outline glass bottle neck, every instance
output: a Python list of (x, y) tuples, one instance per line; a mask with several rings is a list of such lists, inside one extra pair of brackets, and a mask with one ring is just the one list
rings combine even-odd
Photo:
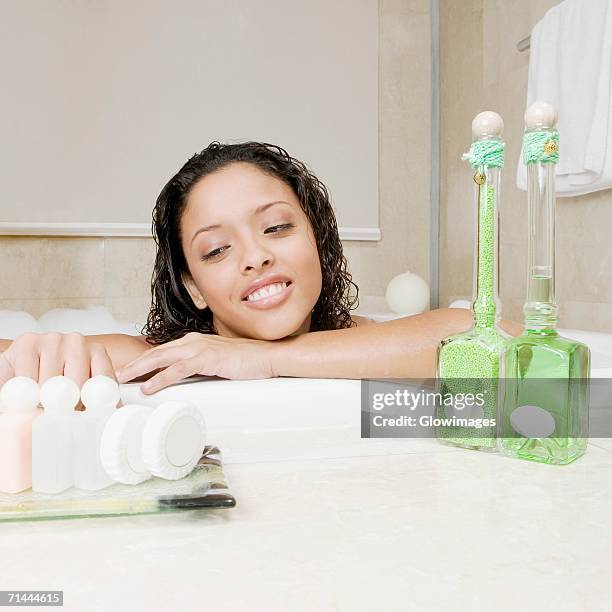
[(483, 181), (477, 188), (475, 257), (474, 255), (474, 300), (473, 305), (474, 321), (475, 327), (493, 327), (499, 319), (500, 307), (498, 292), (498, 212), (500, 177), (501, 173), (499, 168), (490, 168), (483, 166), (478, 169), (476, 177)]
[(556, 327), (558, 308), (555, 301), (554, 289), (555, 197), (554, 179), (555, 167), (553, 163), (537, 163), (527, 164), (529, 233), (528, 248), (528, 285), (527, 300), (524, 306), (525, 326), (527, 330), (534, 330), (543, 332), (554, 331)]

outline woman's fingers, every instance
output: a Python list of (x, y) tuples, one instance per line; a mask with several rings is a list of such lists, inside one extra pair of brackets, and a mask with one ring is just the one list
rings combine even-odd
[(140, 386), (142, 393), (147, 394), (153, 394), (160, 390), (194, 374), (199, 373), (202, 368), (202, 354), (198, 356), (176, 362), (154, 376)]
[[(59, 373), (54, 375), (62, 374), (75, 382), (80, 388), (89, 377), (90, 373), (90, 360), (89, 349), (85, 337), (80, 334), (67, 334), (62, 337), (62, 342), (60, 352), (62, 364)], [(42, 378), (40, 382), (44, 382)]]
[(38, 344), (39, 334), (30, 333), (26, 333), (14, 340), (5, 353), (6, 358), (12, 366), (14, 372), (14, 376), (26, 376), (38, 381), (39, 371), (39, 361)]
[(89, 346), (91, 365), (91, 376), (103, 375), (115, 379), (115, 374), (112, 362), (104, 346), (98, 343), (93, 343)]
[(174, 346), (170, 347), (157, 347), (148, 351), (133, 361), (125, 365), (117, 374), (117, 380), (121, 383), (128, 382), (153, 371), (154, 370), (168, 366), (181, 360), (192, 356), (192, 351), (186, 350), (184, 346)]
[(0, 381), (7, 376), (27, 376), (42, 384), (51, 377), (63, 375), (71, 379), (81, 387), (89, 377), (101, 374), (115, 378), (113, 365), (103, 345), (96, 343), (89, 343), (83, 335), (76, 333), (63, 334), (55, 333), (36, 334), (28, 333), (16, 338), (2, 356), (4, 360), (0, 360)]
[(6, 381), (15, 376), (13, 368), (4, 353), (0, 353), (0, 390)]
[(62, 353), (62, 335), (58, 333), (50, 333), (39, 336), (38, 348), (39, 362), (38, 382), (42, 385), (49, 378), (63, 374), (64, 366), (64, 356)]

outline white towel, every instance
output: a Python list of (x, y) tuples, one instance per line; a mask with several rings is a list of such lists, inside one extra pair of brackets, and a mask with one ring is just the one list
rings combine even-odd
[[(560, 135), (560, 157), (556, 169), (556, 191), (559, 196), (575, 196), (612, 187), (612, 0), (565, 0), (549, 10), (532, 31), (527, 98), (527, 107), (538, 99), (554, 104), (559, 114), (558, 128)], [(521, 158), (518, 165), (517, 184), (520, 189), (526, 190), (526, 169)]]

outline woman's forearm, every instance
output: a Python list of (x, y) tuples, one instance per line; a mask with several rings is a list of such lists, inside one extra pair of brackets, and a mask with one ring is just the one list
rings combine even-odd
[[(464, 309), (446, 308), (382, 323), (360, 326), (348, 329), (308, 333), (278, 341), (273, 351), (273, 368), (276, 375), (294, 377), (336, 378), (434, 378), (436, 369), (436, 352), (440, 340), (451, 334), (467, 330), (471, 327), (473, 319), (471, 311)], [(522, 332), (522, 327), (511, 321), (502, 321), (502, 328), (513, 336)]]

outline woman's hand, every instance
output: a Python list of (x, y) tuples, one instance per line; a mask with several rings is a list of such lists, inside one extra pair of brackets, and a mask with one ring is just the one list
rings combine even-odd
[(27, 376), (42, 384), (48, 379), (57, 375), (63, 375), (71, 379), (81, 387), (88, 378), (101, 374), (114, 378), (114, 369), (110, 358), (102, 344), (87, 341), (83, 335), (76, 333), (61, 334), (57, 333), (25, 333), (14, 340), (4, 352), (0, 354), (0, 387), (13, 376)]
[(233, 379), (258, 379), (276, 377), (271, 360), (273, 342), (249, 339), (221, 337), (214, 335), (193, 332), (187, 334), (182, 338), (150, 349), (134, 360), (123, 367), (117, 374), (117, 378), (120, 383), (127, 382), (157, 370), (162, 370), (140, 386), (143, 393), (150, 394), (190, 376), (197, 374)]

